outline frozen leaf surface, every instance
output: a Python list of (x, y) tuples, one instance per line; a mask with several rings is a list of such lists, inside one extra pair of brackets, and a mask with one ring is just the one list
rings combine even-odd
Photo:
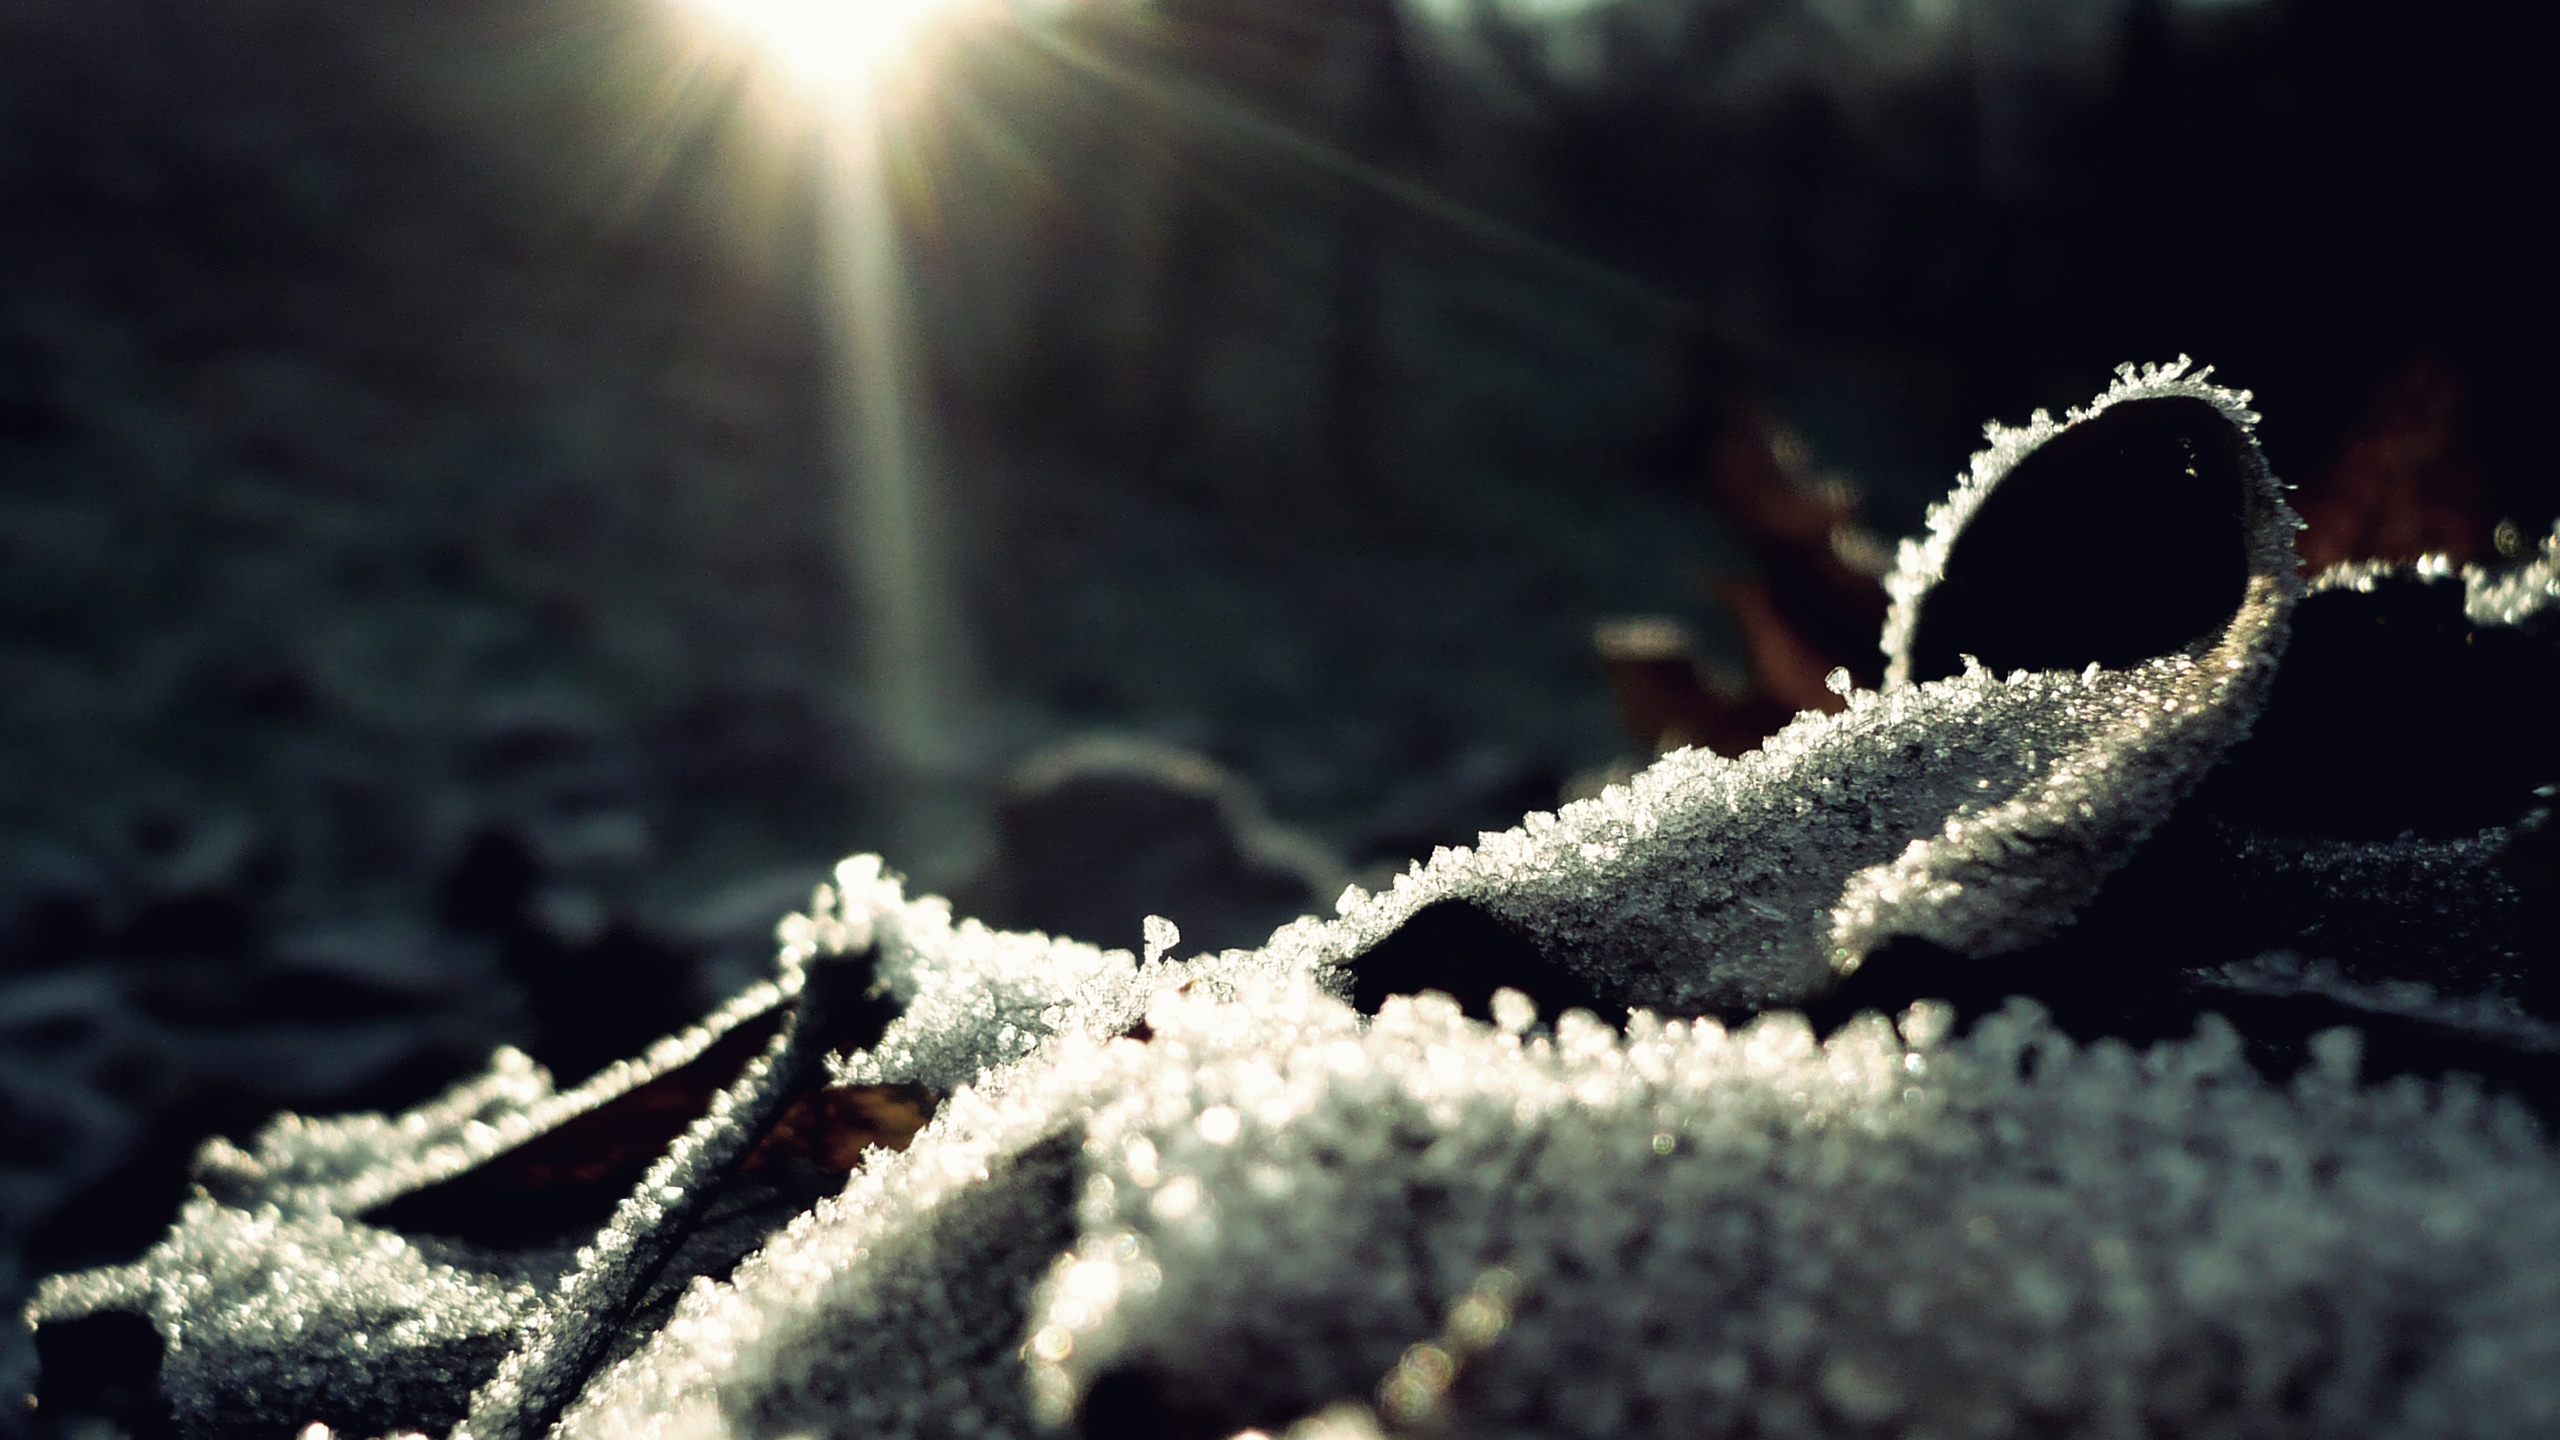
[(1893, 575), (1887, 689), (1853, 692), (1842, 714), (1804, 716), (1739, 760), (1689, 749), (1665, 757), (1630, 783), (1441, 856), (1304, 939), (1321, 963), (1353, 963), (1416, 912), (1451, 899), (1478, 906), (1611, 1002), (1686, 1014), (1806, 1003), (1895, 937), (1917, 937), (1969, 955), (2015, 950), (2062, 927), (2249, 727), (2273, 674), (2296, 593), (2289, 512), (2249, 437), (2247, 401), (2181, 364), (2126, 372), (2087, 410), (1990, 432), (1990, 444)]
[[(352, 1433), (454, 1428), (476, 1404), (479, 1433), (537, 1432), (654, 1303), (649, 1288), (667, 1274), (719, 1273), (843, 1175), (822, 1122), (837, 1118), (881, 1144), (903, 1143), (921, 1123), (921, 1112), (881, 1093), (828, 1091), (825, 1108), (793, 1104), (811, 1090), (801, 1075), (824, 1070), (795, 1036), (876, 1036), (879, 1026), (860, 993), (814, 1009), (832, 974), (791, 963), (696, 1026), (562, 1094), (521, 1054), (501, 1050), (488, 1074), (405, 1116), (276, 1121), (248, 1152), (216, 1139), (197, 1158), (195, 1191), (166, 1238), (137, 1264), (47, 1281), (34, 1312), (50, 1321), (116, 1310), (147, 1315), (166, 1343), (159, 1381), (188, 1434), (268, 1433), (318, 1421)], [(746, 1185), (718, 1185), (737, 1167), (756, 1176)]]
[[(414, 1429), (519, 1437), (1371, 1434), (1435, 1427), (1481, 1435), (2251, 1434), (2541, 1436), (2560, 1419), (2560, 1160), (2525, 1103), (2554, 1104), (2560, 1033), (2505, 957), (2467, 971), (2447, 958), (2517, 938), (2520, 819), (2551, 753), (2540, 690), (2488, 690), (2502, 738), (2469, 747), (2455, 795), (2378, 796), (2443, 812), (2405, 836), (2307, 807), (2309, 774), (2239, 766), (2345, 679), (2283, 653), (2290, 623), (2414, 635), (2408, 657), (2491, 653), (2484, 683), (2523, 674), (2553, 596), (2549, 559), (2508, 574), (2344, 572), (2302, 597), (2287, 512), (2249, 441), (2244, 399), (2176, 366), (2129, 372), (2089, 410), (2000, 431), (1896, 575), (1891, 680), (1735, 759), (1675, 752), (1625, 786), (1451, 852), (1248, 948), (1175, 959), (1172, 926), (1148, 927), (1145, 955), (984, 927), (858, 856), (783, 928), (778, 981), (565, 1096), (518, 1056), (410, 1116), (279, 1122), (251, 1153), (216, 1144), (171, 1235), (138, 1265), (48, 1281), (36, 1318), (142, 1314), (165, 1344), (161, 1382), (191, 1435)], [(2430, 905), (2489, 926), (2423, 950), (2440, 987), (2381, 964), (2179, 945), (2161, 917), (2218, 870), (2296, 892), (2324, 925), (2370, 894), (2413, 935)], [(836, 1126), (880, 1142), (813, 1189), (750, 1181), (823, 1152)], [(580, 1201), (504, 1237), (474, 1229), (503, 1200), (552, 1184)], [(1956, 1000), (1871, 1008), (1879, 976)], [(2049, 1014), (2009, 993), (2098, 997)], [(2143, 507), (2178, 513), (2199, 535), (2170, 536)]]
[[(1501, 1026), (1470, 1021), (1444, 1000), (1397, 1000), (1368, 1022), (1305, 974), (1235, 973), (1153, 1002), (1146, 1043), (1072, 1031), (958, 1096), (916, 1147), (869, 1168), (721, 1286), (698, 1287), (651, 1344), (605, 1377), (567, 1418), (568, 1436), (1036, 1434), (1045, 1425), (1194, 1437), (1282, 1427), (1342, 1401), (1420, 1407), (1478, 1434), (1854, 1434), (1925, 1428), (2465, 1434), (2528, 1435), (2560, 1418), (2554, 1156), (2521, 1111), (2462, 1087), (2358, 1087), (2353, 1035), (2324, 1035), (2318, 1063), (2288, 1087), (2260, 1080), (2226, 1026), (2150, 1050), (2073, 1044), (2024, 1007), (1951, 1041), (1942, 1010), (1857, 1022), (1824, 1041), (1784, 1014), (1739, 1029), (1636, 1017), (1625, 1036), (1569, 1016), (1547, 1034), (1508, 1000)], [(1444, 1391), (1398, 1398), (1393, 1386), (1440, 1373), (1413, 1350), (1467, 1323), (1479, 1347)], [(1493, 1271), (1510, 1276), (1505, 1313), (1454, 1316)]]

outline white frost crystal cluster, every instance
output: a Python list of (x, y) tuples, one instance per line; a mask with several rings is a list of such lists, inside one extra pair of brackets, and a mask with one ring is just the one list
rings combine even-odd
[[(781, 975), (690, 1032), (564, 1096), (518, 1056), (411, 1116), (279, 1121), (248, 1154), (216, 1142), (170, 1235), (137, 1265), (47, 1281), (32, 1313), (46, 1324), (117, 1309), (147, 1316), (167, 1348), (161, 1383), (193, 1436), (446, 1427), (485, 1440), (842, 1436), (1625, 1435), (2548, 1435), (2560, 1432), (2560, 1158), (2525, 1107), (2463, 1078), (2364, 1080), (2356, 1031), (2325, 1029), (2290, 1079), (2265, 1079), (2221, 1020), (2157, 1045), (2074, 1041), (2024, 1001), (1957, 1031), (1955, 1011), (1928, 1001), (1817, 1033), (1800, 1013), (1890, 941), (1919, 939), (1958, 957), (2009, 955), (2063, 930), (2256, 719), (2297, 601), (2287, 509), (2247, 439), (2246, 400), (2180, 365), (2127, 372), (2090, 410), (1999, 433), (1896, 578), (1895, 681), (1832, 717), (1806, 716), (1740, 761), (1680, 751), (1623, 786), (1455, 851), (1251, 949), (1180, 958), (1175, 927), (1150, 918), (1145, 956), (977, 925), (859, 856), (782, 928)], [(2204, 405), (2240, 440), (2245, 578), (2220, 628), (2134, 664), (1912, 677), (1913, 629), (1963, 529), (2037, 448), (2118, 406), (2167, 399)], [(590, 1239), (511, 1252), (401, 1230), (379, 1210), (676, 1072), (759, 1025), (772, 1036)], [(816, 1058), (799, 1030), (822, 967), (859, 962), (895, 1015), (869, 1044), (824, 1058), (833, 1085), (916, 1087), (941, 1099), (910, 1145), (870, 1151), (837, 1192), (774, 1227), (735, 1269), (686, 1263), (684, 1232)], [(1360, 959), (1441, 901), (1477, 906), (1630, 1015), (1622, 1029), (1500, 989), (1481, 1019), (1440, 994), (1347, 1004)], [(2282, 958), (2217, 980), (2230, 995), (2317, 990), (2358, 1006), (2375, 987)], [(2518, 579), (2468, 581), (2474, 620), (2516, 625), (2550, 608), (2550, 554)], [(2550, 1049), (2550, 1026), (2496, 1006), (2475, 1028)], [(2455, 1002), (2403, 996), (2370, 1009), (2478, 1021)]]
[(2548, 623), (2552, 612), (2560, 609), (2560, 527), (2553, 534), (2544, 538), (2535, 559), (2526, 564), (2501, 574), (2473, 568), (2464, 574), (2467, 613), (2475, 623), (2514, 626)]
[(779, 1005), (800, 980), (787, 966), (783, 985), (757, 984), (693, 1028), (561, 1095), (522, 1053), (499, 1050), (488, 1073), (395, 1120), (368, 1114), (315, 1121), (287, 1115), (270, 1125), (250, 1153), (217, 1138), (195, 1160), (196, 1188), (165, 1239), (136, 1264), (50, 1279), (41, 1288), (32, 1313), (51, 1317), (123, 1310), (147, 1315), (167, 1343), (161, 1381), (185, 1429), (222, 1434), (243, 1414), (274, 1421), (343, 1408), (351, 1394), (388, 1413), (434, 1413), (452, 1405), (457, 1376), (485, 1377), (507, 1360), (523, 1361), (525, 1337), (552, 1322), (555, 1299), (572, 1295), (581, 1276), (630, 1246), (632, 1223), (672, 1196), (698, 1137), (689, 1134), (615, 1217), (626, 1226), (591, 1243), (503, 1251), (366, 1224), (359, 1217), (386, 1202), (464, 1173), (699, 1057), (723, 1036)]
[[(564, 1427), (573, 1436), (1022, 1433), (1066, 1421), (1088, 1387), (1116, 1370), (1143, 1370), (1184, 1433), (1225, 1434), (1384, 1395), (1415, 1349), (1470, 1325), (1457, 1311), (1500, 1271), (1504, 1314), (1474, 1317), (1475, 1351), (1393, 1405), (1486, 1434), (2215, 1433), (2539, 1434), (2560, 1423), (2560, 1167), (2523, 1114), (2460, 1088), (2356, 1088), (2353, 1038), (2332, 1035), (2321, 1066), (2285, 1089), (2257, 1080), (2224, 1028), (2141, 1055), (2120, 1044), (2077, 1049), (2022, 1008), (1949, 1043), (1933, 1010), (1849, 1025), (1824, 1044), (1784, 1013), (1742, 1028), (1638, 1019), (1625, 1037), (1569, 1015), (1551, 1037), (1465, 1020), (1445, 1000), (1393, 1001), (1369, 1024), (1304, 975), (1248, 983), (1233, 1000), (1165, 996), (1150, 1011), (1151, 1041), (1070, 1036), (954, 1100), (927, 1142), (876, 1164), (721, 1286), (698, 1290), (657, 1341), (596, 1384)], [(1027, 1314), (986, 1292), (1039, 1275)]]

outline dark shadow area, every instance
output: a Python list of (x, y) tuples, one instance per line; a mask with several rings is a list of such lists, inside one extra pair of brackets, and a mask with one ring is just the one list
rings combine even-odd
[(2460, 581), (2390, 577), (2365, 590), (2339, 588), (2308, 597), (2297, 610), (2282, 665), (2251, 737), (2235, 748), (2193, 803), (2230, 823), (2263, 833), (2345, 840), (2387, 840), (2406, 831), (2427, 840), (2459, 838), (2515, 823), (2534, 802), (2537, 788), (2560, 782), (2560, 650), (2520, 630), (2470, 624)]
[(1383, 940), (1346, 964), (1353, 974), (1353, 1003), (1361, 1012), (1374, 1015), (1388, 997), (1436, 991), (1453, 997), (1468, 1017), (1491, 1022), (1493, 992), (1506, 987), (1526, 994), (1537, 1006), (1541, 1020), (1550, 1024), (1567, 1009), (1587, 1010), (1609, 1024), (1623, 1026), (1628, 1007), (1604, 1001), (1586, 981), (1543, 955), (1529, 940), (1476, 905), (1452, 898), (1423, 907)]
[(59, 1425), (77, 1419), (93, 1419), (114, 1425), (133, 1440), (177, 1440), (179, 1432), (169, 1401), (161, 1395), (157, 1382), (164, 1351), (161, 1339), (149, 1320), (132, 1314), (110, 1313), (40, 1327), (34, 1339), (42, 1376), (33, 1399), (35, 1412), (45, 1423)]
[(2120, 405), (2073, 427), (2026, 458), (1995, 489), (1953, 545), (1942, 579), (1924, 599), (1911, 645), (1913, 680), (1926, 681), (1961, 673), (1963, 655), (1971, 654), (1992, 672), (2130, 666), (2214, 634), (2238, 607), (2246, 585), (2248, 485), (2244, 437), (2206, 401), (2168, 398)]
[(2120, 916), (2101, 910), (2055, 939), (2021, 952), (1977, 960), (1917, 939), (1900, 939), (1878, 951), (1832, 994), (1806, 1009), (1818, 1032), (1827, 1035), (1862, 1011), (1894, 1016), (1921, 999), (1952, 1003), (1964, 1029), (2019, 996), (2042, 1005), (2059, 1028), (2084, 1044), (2111, 1037), (2137, 1047), (2191, 1036), (2203, 1015), (2221, 1015), (2237, 1029), (2252, 1064), (2271, 1081), (2286, 1081), (2310, 1059), (2309, 1038), (2325, 1030), (2348, 1026), (2362, 1034), (2361, 1076), (2372, 1083), (2406, 1075), (2433, 1080), (2456, 1074), (2476, 1076), (2495, 1093), (2514, 1095), (2550, 1123), (2560, 1120), (2560, 1047), (2474, 1026), (2392, 1012), (2318, 993), (2253, 993), (2184, 968), (2236, 962), (2260, 952), (2243, 940), (2215, 943), (2212, 911), (2192, 914), (2184, 927), (2154, 926), (2137, 937), (2110, 936), (2097, 928)]
[[(38, 1274), (132, 1261), (161, 1237), (192, 1184), (193, 1157), (207, 1137), (220, 1135), (246, 1146), (281, 1109), (273, 1093), (240, 1084), (201, 1084), (157, 1114), (120, 1163), (70, 1193), (27, 1233), (22, 1243), (29, 1267)], [(424, 1053), (365, 1088), (346, 1093), (346, 1109), (373, 1108), (396, 1112), (425, 1101), (486, 1058), (483, 1054)]]
[(1086, 1389), (1077, 1416), (1077, 1433), (1085, 1440), (1188, 1440), (1192, 1437), (1211, 1437), (1228, 1433), (1216, 1423), (1182, 1426), (1168, 1413), (1156, 1383), (1142, 1370), (1121, 1367), (1097, 1377)]
[(577, 1084), (605, 1066), (686, 1025), (700, 1012), (697, 957), (662, 935), (650, 933), (622, 915), (609, 917), (598, 934), (582, 939), (563, 937), (545, 924), (534, 906), (546, 875), (530, 846), (512, 831), (493, 828), (474, 837), (438, 889), (438, 917), (452, 932), (495, 944), (503, 973), (523, 992), (535, 1030), (526, 1047), (565, 1087)]

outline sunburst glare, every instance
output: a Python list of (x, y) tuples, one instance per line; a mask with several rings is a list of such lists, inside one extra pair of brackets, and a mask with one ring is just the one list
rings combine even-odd
[(710, 23), (765, 51), (778, 68), (824, 101), (868, 102), (901, 65), (914, 56), (925, 31), (959, 11), (981, 6), (984, 0), (684, 0), (684, 5)]
[(938, 122), (935, 40), (962, 21), (1005, 9), (1003, 0), (680, 0), (678, 10), (704, 21), (694, 39), (708, 49), (731, 49), (751, 84), (816, 139), (820, 321), (830, 341), (830, 446), (837, 483), (837, 552), (854, 612), (856, 704), (876, 748), (898, 841), (922, 856), (969, 843), (956, 778), (969, 772), (974, 691), (969, 642), (937, 522), (946, 505), (915, 314), (892, 151)]
[(1013, 157), (1014, 178), (1030, 178), (1038, 148), (1005, 133), (1021, 122), (1020, 95), (990, 103), (989, 74), (1021, 75), (1023, 61), (1073, 81), (1056, 92), (1114, 106), (1119, 122), (1212, 164), (1229, 158), (1256, 169), (1274, 158), (1315, 184), (1320, 204), (1343, 204), (1343, 186), (1471, 240), (1655, 310), (1681, 303), (1365, 158), (1335, 135), (1302, 129), (1233, 94), (1208, 57), (1249, 38), (1165, 29), (1152, 8), (1070, 0), (667, 0), (680, 29), (666, 61), (686, 94), (725, 94), (748, 105), (770, 137), (815, 141), (776, 149), (814, 162), (816, 306), (828, 344), (828, 429), (836, 495), (835, 550), (849, 604), (849, 702), (863, 720), (896, 848), (921, 870), (973, 850), (984, 818), (971, 787), (996, 739), (952, 548), (972, 520), (956, 514), (932, 377), (934, 358), (911, 240), (1008, 221), (983, 207), (988, 191), (944, 186), (969, 168), (951, 157), (989, 139)]

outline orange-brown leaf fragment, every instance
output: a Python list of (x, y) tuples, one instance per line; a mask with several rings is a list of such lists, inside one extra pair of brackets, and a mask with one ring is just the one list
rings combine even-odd
[(909, 1085), (829, 1086), (804, 1094), (789, 1106), (743, 1163), (742, 1173), (750, 1175), (789, 1158), (800, 1158), (830, 1172), (851, 1173), (871, 1147), (902, 1152), (929, 1120), (935, 1108), (935, 1096), (929, 1090)]
[(2440, 553), (2458, 564), (2484, 559), (2488, 534), (2483, 476), (2464, 443), (2467, 401), (2461, 374), (2432, 350), (2421, 350), (2402, 363), (2376, 390), (2363, 420), (2347, 437), (2332, 468), (2293, 499), (2306, 524), (2297, 542), (2305, 569), (2314, 573), (2340, 562), (2363, 560), (2410, 561)]

